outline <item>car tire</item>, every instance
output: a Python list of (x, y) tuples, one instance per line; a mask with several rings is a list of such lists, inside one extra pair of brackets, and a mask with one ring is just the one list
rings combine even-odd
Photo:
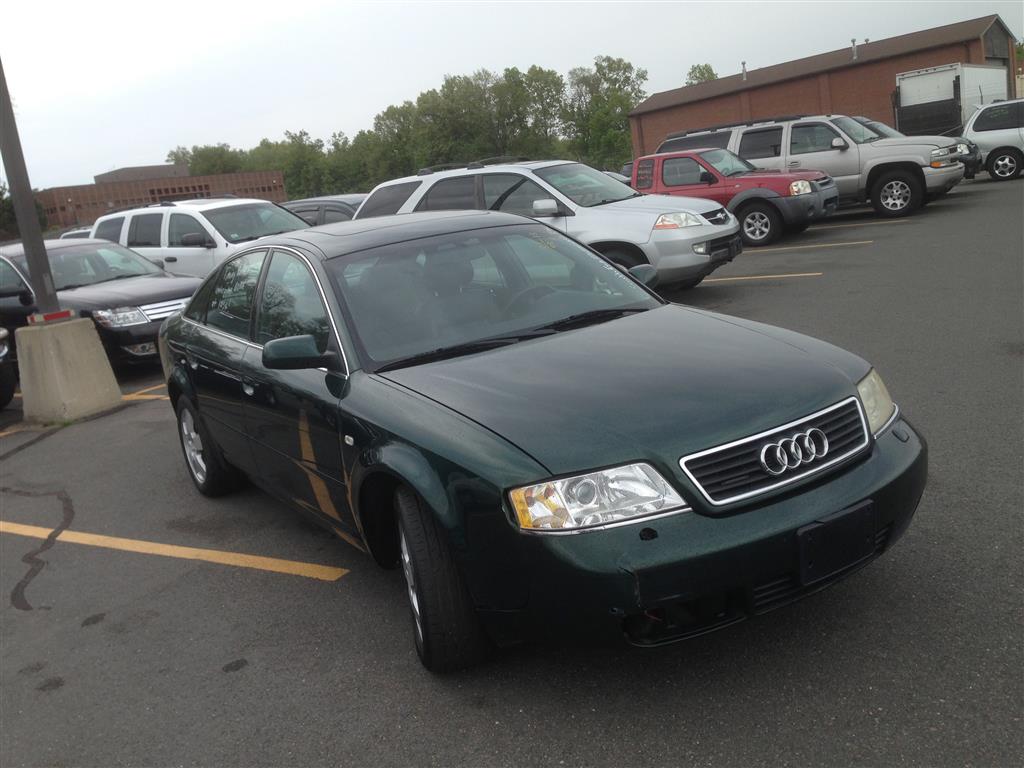
[(628, 270), (629, 269), (642, 263), (642, 262), (636, 255), (622, 249), (611, 248), (600, 252), (604, 257)]
[(783, 220), (777, 209), (769, 203), (763, 202), (754, 202), (745, 205), (740, 209), (737, 217), (740, 222), (740, 234), (745, 245), (754, 247), (767, 245), (775, 241), (781, 236), (783, 225)]
[(237, 488), (242, 482), (241, 474), (223, 459), (217, 446), (210, 436), (195, 407), (186, 395), (180, 395), (176, 407), (179, 439), (188, 473), (199, 492), (206, 496), (214, 497), (223, 495)]
[(1003, 148), (991, 153), (986, 162), (986, 168), (991, 178), (995, 181), (1006, 181), (1019, 177), (1024, 166), (1024, 157), (1018, 150), (1011, 148)]
[(6, 407), (11, 401), (15, 393), (17, 381), (17, 375), (15, 367), (13, 363), (5, 362), (0, 362), (0, 409)]
[(395, 493), (394, 504), (398, 522), (400, 559), (408, 596), (417, 653), (424, 667), (433, 672), (447, 672), (475, 665), (486, 657), (488, 643), (459, 570), (449, 549), (446, 534), (416, 493), (406, 486), (400, 486)]
[(901, 170), (895, 170), (880, 174), (871, 189), (871, 202), (877, 214), (884, 218), (896, 218), (911, 214), (923, 205), (924, 195), (922, 183), (912, 172)]

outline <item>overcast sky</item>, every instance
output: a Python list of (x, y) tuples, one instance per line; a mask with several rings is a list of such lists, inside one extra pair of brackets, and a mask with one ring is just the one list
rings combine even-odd
[(648, 93), (680, 87), (691, 64), (709, 62), (721, 77), (739, 71), (741, 59), (752, 69), (847, 46), (852, 38), (874, 40), (998, 12), (1019, 40), (1024, 36), (1024, 2), (926, 0), (922, 2), (574, 2), (375, 2), (176, 0), (170, 4), (150, 2), (4, 0), (0, 49), (33, 187), (91, 183), (94, 174), (124, 166), (162, 163), (173, 146), (225, 142), (243, 148), (302, 129), (324, 140), (337, 130), (352, 136), (390, 104), (414, 99), (421, 91), (440, 86), (444, 75), (538, 65), (564, 73), (605, 54), (624, 58), (649, 72)]

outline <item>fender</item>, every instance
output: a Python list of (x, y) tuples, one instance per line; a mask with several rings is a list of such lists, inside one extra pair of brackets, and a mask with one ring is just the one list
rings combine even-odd
[(167, 379), (167, 387), (172, 409), (176, 408), (177, 400), (179, 396), (183, 394), (187, 396), (193, 403), (197, 403), (197, 397), (191, 380), (180, 364), (174, 363), (171, 368), (170, 374)]
[(922, 167), (928, 164), (930, 157), (924, 157), (919, 154), (903, 153), (899, 155), (886, 156), (869, 161), (862, 166), (859, 182), (859, 192), (862, 197), (866, 197), (878, 174), (891, 170), (907, 170), (916, 174), (923, 183), (924, 179)]
[(779, 193), (766, 187), (757, 187), (744, 190), (733, 197), (726, 206), (729, 211), (734, 213), (739, 207), (745, 203), (755, 199), (770, 199), (782, 197)]

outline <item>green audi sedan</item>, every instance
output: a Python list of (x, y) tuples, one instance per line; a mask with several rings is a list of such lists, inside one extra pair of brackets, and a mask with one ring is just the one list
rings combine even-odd
[(667, 303), (650, 290), (657, 276), (648, 264), (625, 270), (547, 225), (501, 212), (413, 213), (337, 224), (265, 238), (218, 266), (182, 311), (162, 326), (159, 347), (188, 473), (201, 494), (219, 496), (246, 478), (293, 508), (307, 513), (385, 568), (402, 567), (415, 645), (424, 666), (438, 672), (472, 664), (492, 648), (544, 636), (592, 638), (610, 634), (645, 647), (692, 637), (779, 607), (851, 574), (890, 547), (907, 528), (927, 482), (927, 446), (891, 399), (879, 374), (864, 360), (825, 342), (774, 327)]

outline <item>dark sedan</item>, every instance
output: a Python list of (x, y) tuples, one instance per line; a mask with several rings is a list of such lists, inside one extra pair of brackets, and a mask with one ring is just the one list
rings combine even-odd
[[(199, 278), (173, 275), (151, 261), (128, 249), (105, 240), (60, 239), (44, 241), (60, 306), (93, 319), (106, 352), (113, 363), (131, 363), (157, 360), (156, 337), (163, 320), (183, 307), (201, 282)], [(29, 281), (27, 264), (21, 242), (0, 248), (0, 289), (7, 296), (0, 298), (0, 325), (13, 330), (27, 323), (28, 316), (37, 311)]]
[(880, 377), (867, 362), (832, 345), (785, 330), (667, 303), (642, 284), (656, 279), (649, 264), (626, 271), (546, 225), (496, 212), (442, 212), (375, 218), (270, 237), (226, 262), (206, 280), (184, 312), (167, 320), (160, 333), (160, 350), (187, 468), (200, 493), (226, 493), (245, 476), (283, 501), (311, 515), (387, 568), (402, 566), (417, 650), (427, 668), (443, 671), (475, 662), (491, 644), (505, 645), (546, 634), (615, 635), (648, 646), (697, 635), (769, 610), (829, 585), (886, 551), (908, 527), (927, 481), (926, 444), (894, 405)]

